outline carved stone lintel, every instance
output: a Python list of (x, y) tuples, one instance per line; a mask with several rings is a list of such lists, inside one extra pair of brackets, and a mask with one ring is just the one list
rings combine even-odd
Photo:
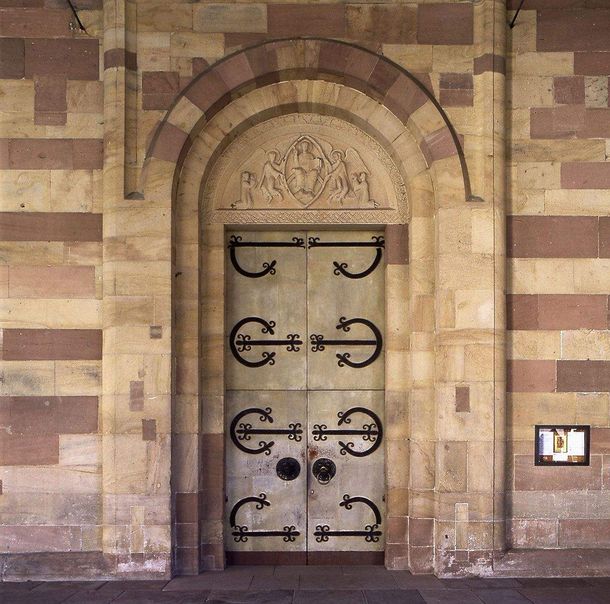
[(406, 188), (400, 171), (382, 146), (358, 127), (342, 119), (315, 114), (300, 113), (276, 117), (254, 126), (230, 143), (218, 159), (204, 185), (203, 196), (204, 222), (209, 223), (351, 223), (370, 224), (406, 222), (408, 218)]

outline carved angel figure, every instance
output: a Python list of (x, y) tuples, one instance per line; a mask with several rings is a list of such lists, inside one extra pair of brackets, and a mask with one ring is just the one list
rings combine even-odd
[(328, 180), (330, 185), (329, 203), (342, 203), (350, 191), (349, 180), (346, 166), (344, 160), (345, 156), (343, 152), (339, 150), (333, 150), (331, 153), (331, 163), (330, 161), (331, 170), (328, 176)]
[(259, 187), (263, 192), (268, 203), (271, 204), (273, 199), (277, 197), (280, 201), (284, 199), (282, 188), (286, 187), (285, 179), (281, 169), (281, 165), (279, 161), (279, 153), (274, 150), (267, 152), (267, 160), (264, 165)]

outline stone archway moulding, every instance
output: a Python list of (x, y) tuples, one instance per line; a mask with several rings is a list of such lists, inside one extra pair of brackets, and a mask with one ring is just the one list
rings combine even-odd
[[(144, 190), (150, 172), (155, 170), (151, 165), (154, 158), (178, 164), (188, 150), (197, 126), (210, 119), (233, 99), (254, 88), (281, 81), (300, 79), (327, 80), (342, 83), (362, 92), (384, 105), (405, 124), (410, 120), (415, 129), (419, 130), (418, 144), (429, 165), (436, 160), (455, 155), (459, 160), (465, 200), (479, 200), (472, 195), (469, 174), (460, 139), (447, 115), (432, 93), (429, 77), (423, 74), (420, 78), (387, 59), (369, 50), (349, 43), (319, 38), (293, 38), (262, 43), (237, 52), (222, 59), (197, 76), (181, 93), (155, 131), (147, 153), (142, 175)], [(418, 113), (425, 118), (418, 117), (417, 110), (427, 105), (429, 110)], [(438, 119), (429, 119), (432, 113)]]

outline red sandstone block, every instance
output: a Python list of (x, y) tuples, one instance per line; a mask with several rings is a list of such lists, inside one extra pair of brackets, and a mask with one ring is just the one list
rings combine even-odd
[(23, 39), (5, 38), (0, 38), (0, 78), (5, 79), (20, 79), (24, 77), (25, 69), (25, 51)]
[(387, 518), (387, 543), (403, 543), (407, 541), (408, 537), (408, 518), (400, 516), (400, 517), (392, 516)]
[(254, 79), (254, 74), (246, 56), (240, 53), (219, 64), (217, 67), (216, 72), (223, 81), (229, 90), (236, 88)]
[(507, 368), (507, 391), (512, 392), (554, 392), (556, 387), (556, 362), (552, 360), (514, 360), (508, 361)]
[(562, 392), (610, 392), (610, 361), (570, 360), (561, 360), (557, 362), (557, 391)]
[(7, 360), (97, 360), (101, 359), (102, 347), (102, 331), (90, 329), (3, 329), (3, 348), (2, 359)]
[(306, 35), (341, 37), (345, 36), (346, 30), (346, 24), (345, 7), (341, 4), (320, 4), (314, 5), (292, 4), (269, 4), (267, 9), (268, 19), (268, 34), (272, 37), (283, 37)]
[(72, 166), (74, 170), (88, 170), (101, 169), (103, 166), (103, 140), (99, 139), (73, 139)]
[(207, 111), (212, 105), (230, 93), (224, 82), (215, 72), (211, 71), (200, 77), (186, 92), (185, 96), (203, 111)]
[(441, 89), (466, 89), (473, 90), (473, 78), (471, 74), (463, 73), (441, 73), (440, 76), (439, 85)]
[(91, 266), (10, 266), (9, 271), (9, 297), (18, 298), (95, 298), (95, 268)]
[(65, 77), (59, 76), (36, 76), (34, 79), (35, 93), (35, 100), (34, 105), (35, 111), (52, 112), (63, 112), (67, 111), (67, 101), (66, 97), (67, 89), (67, 82)]
[(158, 136), (154, 143), (151, 153), (156, 158), (172, 162), (177, 162), (188, 137), (186, 133), (170, 123), (165, 123), (160, 131)]
[(444, 127), (427, 135), (420, 143), (420, 147), (430, 166), (434, 161), (457, 155), (458, 151), (456, 144), (448, 128)]
[(139, 411), (143, 410), (144, 406), (144, 381), (130, 381), (130, 392), (129, 407), (131, 411)]
[(142, 440), (147, 441), (156, 441), (156, 419), (142, 419)]
[(538, 329), (538, 295), (507, 294), (507, 329), (512, 330), (533, 330)]
[(9, 169), (24, 170), (33, 169), (38, 170), (51, 169), (101, 169), (103, 165), (103, 141), (99, 139), (45, 139), (25, 138), (23, 139), (8, 139), (8, 165)]
[(610, 163), (598, 162), (568, 162), (561, 165), (561, 186), (565, 189), (610, 189)]
[(580, 9), (568, 10), (540, 10), (537, 14), (537, 51), (595, 51), (610, 50), (610, 9), (597, 8), (593, 10), (584, 10)]
[(608, 298), (604, 295), (567, 295), (556, 294), (552, 295), (538, 295), (538, 315), (537, 328), (544, 330), (604, 329), (608, 329)]
[(25, 435), (12, 435), (2, 431), (0, 434), (0, 466), (7, 466), (16, 465), (20, 466), (35, 465), (52, 465), (59, 463), (59, 437), (57, 434), (53, 435), (37, 435), (33, 436)]
[(99, 41), (95, 39), (39, 39), (25, 41), (25, 78), (31, 78), (35, 75), (63, 75), (69, 79), (88, 80), (99, 80)]
[(456, 386), (456, 395), (455, 408), (456, 412), (470, 412), (470, 390), (469, 386)]
[(0, 8), (0, 36), (28, 38), (44, 38), (69, 37), (73, 36), (70, 26), (73, 16), (69, 8), (58, 9), (46, 8), (27, 8)]
[(417, 40), (419, 44), (453, 45), (473, 44), (473, 8), (471, 4), (462, 3), (458, 4), (452, 3), (443, 3), (441, 4), (419, 4), (417, 15), (418, 19)]
[[(224, 36), (226, 49), (234, 49), (238, 47), (245, 47), (252, 46), (261, 42), (267, 38), (267, 35), (263, 33), (249, 33), (235, 32), (233, 33), (225, 33)], [(203, 60), (198, 58), (196, 59)]]
[(610, 428), (601, 428), (591, 427), (590, 442), (591, 453), (600, 454), (610, 454)]
[(442, 89), (440, 89), (439, 98), (441, 105), (448, 107), (464, 107), (473, 106), (473, 90)]
[(30, 397), (0, 397), (0, 423), (5, 426), (10, 426), (10, 434), (75, 434), (96, 433), (98, 428), (98, 398), (94, 396), (42, 396)]
[(605, 108), (586, 108), (580, 105), (567, 105), (551, 108), (531, 108), (530, 113), (530, 134), (533, 139), (587, 138), (610, 138), (610, 110)]
[(610, 258), (610, 217), (599, 217), (599, 258)]
[(65, 125), (67, 122), (67, 112), (45, 112), (37, 111), (34, 115), (34, 125), (51, 125), (56, 126)]
[(399, 77), (399, 73), (394, 66), (384, 61), (378, 61), (373, 70), (368, 80), (368, 84), (383, 96), (385, 96), (389, 90)]
[(104, 70), (111, 68), (124, 67), (128, 70), (137, 71), (137, 53), (131, 52), (121, 48), (117, 48), (115, 49), (110, 49), (104, 53)]
[(585, 93), (584, 76), (563, 76), (553, 78), (554, 92), (554, 100), (556, 104), (584, 104), (585, 98)]
[(418, 518), (409, 518), (409, 544), (415, 546), (428, 546), (433, 545), (434, 520), (425, 518), (422, 519)]
[(598, 217), (562, 216), (508, 216), (507, 221), (507, 252), (509, 257), (524, 258), (562, 258), (585, 257), (593, 258), (598, 256)]
[(2, 212), (0, 216), (0, 241), (102, 241), (102, 215), (89, 213), (45, 212)]
[(474, 67), (473, 71), (474, 75), (479, 75), (483, 73), (492, 71), (493, 72), (504, 74), (506, 73), (506, 59), (502, 56), (489, 53), (474, 58)]
[(156, 72), (146, 71), (142, 73), (142, 90), (143, 94), (175, 93), (179, 91), (180, 80), (179, 73), (174, 71), (158, 71)]
[(403, 265), (409, 263), (409, 228), (407, 224), (388, 225), (386, 228), (386, 263)]
[(194, 523), (198, 522), (198, 497), (197, 493), (176, 493), (176, 523)]
[(559, 519), (559, 546), (571, 548), (584, 548), (591, 547), (594, 543), (596, 547), (610, 547), (610, 519)]
[(11, 169), (72, 169), (72, 139), (14, 139), (9, 141), (9, 165)]
[(514, 455), (514, 488), (518, 491), (551, 491), (586, 490), (601, 490), (601, 455), (592, 456), (590, 466), (568, 467), (547, 467), (535, 466), (533, 462), (533, 442), (531, 455)]
[(610, 74), (610, 52), (606, 51), (607, 52), (576, 52), (574, 55), (574, 73), (581, 75), (605, 75)]

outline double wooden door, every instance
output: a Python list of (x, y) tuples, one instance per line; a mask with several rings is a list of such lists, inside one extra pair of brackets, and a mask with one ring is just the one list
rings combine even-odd
[(384, 426), (384, 234), (374, 231), (236, 231), (227, 234), (226, 289), (227, 294), (226, 329), (226, 542), (229, 561), (319, 563), (355, 559), (369, 562), (382, 559), (385, 529)]

